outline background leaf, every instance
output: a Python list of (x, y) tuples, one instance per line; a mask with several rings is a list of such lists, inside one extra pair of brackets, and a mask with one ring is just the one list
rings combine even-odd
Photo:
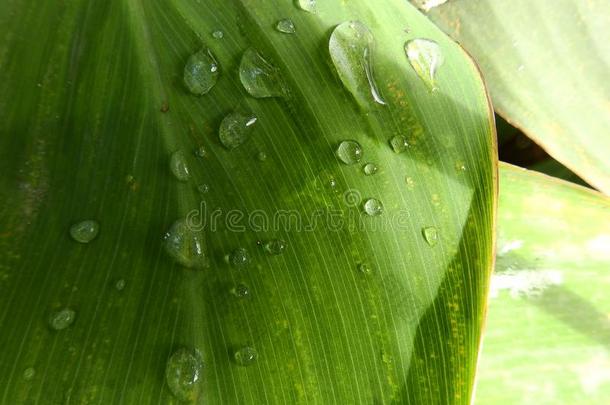
[[(492, 255), (492, 231), (496, 187), (492, 116), (483, 84), (474, 65), (459, 48), (414, 9), (397, 0), (378, 8), (365, 0), (320, 2), (317, 13), (306, 13), (287, 1), (84, 1), (36, 3), (20, 0), (0, 3), (0, 252), (0, 403), (164, 403), (173, 401), (164, 377), (167, 358), (180, 347), (196, 348), (203, 358), (201, 395), (195, 403), (465, 403), (469, 402)], [(338, 80), (327, 50), (331, 29), (349, 19), (360, 19), (375, 35), (375, 78), (387, 104), (363, 112)], [(180, 268), (162, 249), (162, 236), (177, 218), (197, 211), (206, 218), (203, 245), (211, 264), (206, 270)], [(243, 51), (252, 46), (281, 72), (289, 97), (258, 99), (248, 96), (239, 80), (238, 69)], [(437, 75), (438, 91), (432, 94), (412, 70), (404, 54), (404, 42), (419, 35), (437, 41), (446, 60)], [(200, 98), (187, 93), (181, 78), (188, 57), (208, 47), (219, 64), (219, 82)], [(217, 139), (220, 121), (233, 110), (258, 117), (248, 141), (231, 152)], [(333, 154), (339, 142), (353, 138), (362, 144), (365, 160), (379, 164), (379, 174), (364, 176), (361, 165), (343, 166)], [(67, 233), (72, 223), (91, 218), (100, 222), (100, 235), (89, 244), (78, 244)], [(75, 323), (60, 331), (49, 329), (48, 318), (61, 307), (75, 310)], [(182, 152), (191, 178), (182, 183), (169, 172), (170, 154)], [(234, 352), (241, 347), (254, 347), (259, 358), (247, 368), (235, 364)], [(252, 261), (241, 269), (231, 266), (224, 257), (239, 248), (247, 249)], [(362, 203), (373, 196), (386, 208), (378, 218), (362, 215)], [(271, 257), (259, 245), (276, 238), (286, 241), (285, 253)], [(394, 135), (406, 136), (412, 147), (397, 156), (387, 142)], [(285, 34), (273, 29), (280, 18), (293, 18), (296, 34)], [(438, 243), (426, 243), (422, 233), (429, 226), (438, 229)], [(270, 222), (257, 230), (246, 219), (255, 212)], [(243, 283), (249, 296), (238, 298), (232, 292)], [(333, 213), (344, 225), (334, 227), (326, 214)], [(281, 222), (271, 222), (280, 211), (292, 216)], [(201, 194), (198, 186), (205, 184), (210, 191)], [(214, 227), (209, 217), (220, 211)]]
[(610, 323), (608, 319), (610, 308), (607, 291), (610, 262), (610, 199), (594, 191), (530, 171), (504, 164), (500, 168), (500, 190), (498, 227), (498, 256), (491, 286), (489, 313), (477, 378), (476, 404), (514, 403), (525, 404), (605, 404), (610, 397), (610, 353)]
[(495, 109), (512, 124), (520, 128), (555, 158), (589, 183), (605, 193), (610, 193), (610, 138), (606, 136), (610, 123), (610, 83), (607, 79), (610, 65), (610, 3), (606, 1), (570, 1), (485, 0), (479, 1), (452, 0), (430, 10), (427, 15), (440, 27), (468, 50), (480, 66), (489, 86)]

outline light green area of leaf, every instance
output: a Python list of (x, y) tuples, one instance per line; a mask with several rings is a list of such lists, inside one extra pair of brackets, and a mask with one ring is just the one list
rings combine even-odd
[[(492, 256), (492, 235), (496, 185), (492, 116), (480, 76), (470, 59), (421, 14), (400, 0), (390, 0), (381, 8), (368, 1), (319, 1), (316, 13), (301, 12), (291, 1), (79, 0), (66, 2), (13, 0), (0, 2), (0, 331), (0, 403), (176, 403), (165, 381), (167, 359), (179, 348), (193, 349), (202, 357), (201, 386), (191, 389), (188, 378), (172, 384), (188, 390), (183, 396), (204, 404), (469, 403)], [(331, 31), (338, 24), (354, 18), (365, 23), (376, 39), (374, 76), (386, 103), (364, 114), (336, 75), (327, 49)], [(280, 71), (288, 89), (288, 96), (255, 100), (244, 89), (237, 74), (242, 52), (252, 46)], [(404, 42), (417, 35), (438, 41), (446, 60), (437, 74), (438, 91), (432, 94), (411, 68), (404, 54)], [(209, 48), (219, 65), (217, 84), (204, 96), (190, 95), (183, 82), (184, 65), (192, 53)], [(193, 235), (168, 239), (173, 257), (205, 253), (210, 267), (181, 268), (163, 248), (162, 237), (176, 220), (194, 212), (193, 225), (205, 218)], [(232, 151), (222, 147), (217, 130), (225, 115), (234, 111), (258, 117), (246, 140)], [(333, 153), (343, 139), (356, 139), (363, 147), (362, 163), (344, 166)], [(70, 239), (70, 225), (89, 218), (99, 222), (99, 235), (87, 244)], [(51, 330), (48, 317), (64, 307), (74, 310), (73, 322), (60, 330)], [(362, 205), (367, 198), (379, 198), (385, 210), (377, 217), (362, 215)], [(234, 351), (249, 346), (258, 354), (250, 366), (236, 365)], [(238, 268), (228, 263), (225, 255), (245, 247), (251, 260)], [(407, 136), (411, 148), (397, 155), (387, 141), (394, 135)], [(170, 155), (183, 150), (188, 176), (180, 158), (180, 181), (170, 172)], [(297, 28), (295, 35), (284, 35), (273, 28), (279, 18), (291, 18)], [(262, 248), (272, 238), (286, 241), (282, 254), (271, 255)], [(421, 229), (436, 226), (439, 237), (434, 247), (425, 242)], [(370, 160), (380, 167), (375, 176), (365, 176), (361, 166)], [(167, 375), (181, 376), (194, 368), (168, 368)], [(229, 261), (243, 262), (243, 251)]]
[(464, 46), (473, 56), (481, 68), (489, 86), (495, 109), (511, 123), (521, 129), (555, 158), (591, 184), (606, 194), (610, 193), (610, 139), (607, 135), (610, 124), (610, 82), (607, 75), (610, 70), (610, 2), (603, 0), (574, 1), (570, 0), (539, 1), (523, 0), (450, 0), (444, 4), (430, 10), (427, 15), (441, 28)]
[(610, 402), (610, 301), (607, 296), (610, 276), (610, 199), (594, 191), (537, 173), (502, 164), (500, 168), (500, 197), (499, 202), (497, 262), (491, 285), (489, 311), (477, 377), (476, 404), (601, 404)]

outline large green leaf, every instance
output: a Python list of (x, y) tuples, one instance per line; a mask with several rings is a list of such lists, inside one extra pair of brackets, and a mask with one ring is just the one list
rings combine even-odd
[(428, 16), (446, 32), (463, 45), (477, 60), (486, 78), (496, 110), (511, 123), (520, 128), (543, 147), (554, 157), (589, 183), (606, 193), (610, 193), (610, 138), (606, 135), (610, 124), (610, 82), (607, 77), (610, 66), (610, 2), (601, 0), (584, 1), (562, 0), (549, 1), (513, 0), (451, 0), (428, 11)]
[(507, 165), (500, 165), (500, 195), (498, 217), (498, 252), (496, 269), (492, 278), (488, 318), (477, 378), (476, 404), (601, 404), (610, 402), (610, 333), (608, 287), (610, 263), (610, 199), (594, 191), (546, 176)]
[[(179, 348), (198, 349), (204, 362), (196, 403), (467, 403), (470, 397), (491, 261), (495, 194), (493, 120), (484, 88), (476, 68), (457, 45), (402, 0), (388, 0), (381, 8), (367, 0), (320, 2), (317, 14), (300, 10), (289, 1), (205, 1), (81, 0), (65, 2), (16, 0), (0, 2), (0, 252), (0, 403), (164, 403), (173, 401), (164, 373), (169, 356)], [(376, 39), (373, 74), (387, 105), (359, 105), (341, 83), (329, 55), (329, 36), (336, 25), (356, 18), (368, 26)], [(162, 237), (176, 219), (197, 211), (206, 218), (201, 245), (211, 265), (203, 270), (182, 268), (164, 251)], [(239, 81), (238, 69), (243, 52), (252, 46), (277, 68), (270, 89), (284, 81), (286, 98), (254, 99)], [(444, 56), (433, 93), (411, 68), (403, 49), (405, 41), (419, 36), (436, 40)], [(198, 97), (186, 91), (182, 78), (186, 60), (203, 47), (209, 48), (219, 64), (220, 78), (208, 94)], [(217, 131), (224, 116), (234, 110), (258, 116), (249, 140), (231, 152), (222, 147)], [(364, 176), (361, 164), (346, 166), (335, 157), (336, 146), (344, 139), (356, 139), (363, 147), (365, 159), (381, 167), (376, 175)], [(85, 218), (100, 222), (99, 236), (86, 245), (70, 239), (69, 226)], [(75, 323), (62, 330), (50, 329), (48, 319), (61, 307), (75, 310)], [(170, 172), (170, 154), (182, 150), (191, 178), (181, 183)], [(246, 345), (255, 349), (259, 357), (248, 368), (236, 364), (233, 351)], [(228, 264), (224, 257), (239, 247), (247, 249), (252, 261), (241, 269)], [(374, 196), (386, 209), (374, 218), (362, 214), (362, 203)], [(271, 257), (256, 242), (284, 239), (285, 252)], [(396, 155), (387, 141), (395, 135), (407, 136), (410, 150)], [(277, 19), (293, 19), (297, 34), (284, 34), (274, 29)], [(433, 226), (438, 232), (438, 243), (427, 243), (422, 231)], [(347, 59), (361, 83), (366, 66)], [(369, 90), (356, 86), (354, 90), (366, 104)], [(207, 152), (203, 158), (191, 153), (202, 145)], [(210, 190), (205, 194), (197, 189), (204, 183)], [(210, 34), (222, 29), (221, 40)]]

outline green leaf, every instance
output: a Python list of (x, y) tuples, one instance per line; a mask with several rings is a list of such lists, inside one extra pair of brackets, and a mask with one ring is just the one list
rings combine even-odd
[(498, 254), (495, 272), (492, 278), (488, 318), (477, 378), (476, 404), (516, 403), (521, 404), (606, 404), (610, 398), (610, 367), (608, 314), (610, 310), (607, 285), (610, 262), (610, 199), (592, 190), (534, 172), (504, 164), (500, 166), (501, 186), (498, 213)]
[(610, 66), (610, 3), (606, 1), (577, 1), (567, 0), (545, 1), (513, 0), (449, 0), (444, 4), (430, 10), (427, 16), (468, 50), (480, 66), (489, 86), (495, 109), (512, 124), (521, 129), (555, 158), (588, 182), (606, 194), (610, 194), (610, 138), (606, 135), (610, 124), (610, 82), (607, 77)]
[[(169, 403), (180, 398), (199, 403), (469, 403), (491, 262), (496, 182), (492, 115), (479, 72), (460, 48), (411, 7), (398, 0), (379, 8), (364, 0), (319, 2), (316, 14), (301, 10), (289, 1), (219, 0), (34, 2), (19, 0), (0, 3), (0, 309), (0, 403)], [(337, 24), (357, 19), (367, 26), (375, 40), (370, 66), (354, 64), (354, 75), (372, 74), (386, 106), (374, 102), (363, 111), (353, 95), (369, 88), (344, 88), (329, 54), (329, 38)], [(404, 53), (404, 43), (417, 35), (437, 42), (444, 56), (433, 94), (414, 71)], [(364, 156), (359, 164), (345, 165), (334, 155), (339, 142), (356, 139)], [(100, 232), (88, 243), (73, 241), (68, 230), (81, 220), (97, 220)], [(374, 218), (362, 213), (367, 199), (379, 199), (384, 211)], [(388, 144), (393, 136), (406, 136), (410, 146), (398, 155)], [(292, 18), (297, 33), (288, 35), (273, 29), (282, 18)], [(278, 70), (239, 75), (239, 66), (269, 66)], [(95, 228), (91, 223), (76, 228), (82, 241), (90, 239)], [(243, 52), (252, 47), (264, 59), (242, 62)], [(378, 164), (377, 174), (366, 176), (361, 168), (367, 162)], [(431, 227), (438, 229), (436, 243), (427, 231)]]

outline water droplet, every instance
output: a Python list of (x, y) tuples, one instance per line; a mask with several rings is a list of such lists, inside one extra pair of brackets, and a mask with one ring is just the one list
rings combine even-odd
[(456, 161), (454, 166), (456, 171), (456, 172), (461, 173), (466, 171), (466, 166), (465, 162), (460, 160), (461, 161)]
[(405, 179), (405, 181), (409, 190), (413, 190), (415, 186), (415, 182), (413, 178), (409, 176), (406, 176)]
[(262, 162), (266, 160), (267, 158), (267, 156), (265, 152), (262, 151), (257, 154), (257, 159)]
[(207, 151), (204, 146), (201, 146), (195, 149), (195, 155), (201, 158), (205, 158), (207, 155)]
[(185, 154), (179, 150), (172, 153), (169, 164), (170, 170), (176, 179), (182, 182), (186, 182), (190, 177), (189, 170)]
[(181, 348), (175, 351), (167, 361), (165, 374), (167, 383), (170, 390), (175, 397), (181, 401), (188, 402), (195, 402), (198, 398), (200, 394), (200, 382), (203, 365), (203, 361), (199, 352), (194, 349)]
[(385, 106), (385, 102), (381, 96), (374, 76), (372, 59), (375, 43), (372, 33), (364, 24), (358, 21), (343, 23), (337, 26), (331, 36), (329, 43), (329, 49), (332, 61), (343, 84), (354, 97), (361, 107), (369, 109), (372, 101)]
[(204, 238), (202, 232), (190, 227), (185, 219), (178, 219), (171, 227), (164, 237), (163, 245), (166, 252), (171, 257), (178, 263), (183, 266), (189, 268), (201, 269), (209, 266), (209, 260), (204, 250)]
[(409, 145), (406, 137), (400, 135), (396, 135), (390, 139), (390, 144), (395, 153), (401, 153), (406, 151), (409, 147)]
[(345, 140), (340, 143), (336, 151), (337, 156), (344, 164), (351, 165), (357, 163), (362, 159), (363, 151), (361, 145), (357, 142), (353, 140)]
[(425, 227), (422, 231), (423, 236), (427, 243), (431, 246), (435, 246), (438, 242), (438, 231), (436, 227), (430, 226), (432, 227)]
[(192, 94), (201, 95), (208, 93), (212, 87), (216, 84), (219, 74), (219, 70), (217, 62), (209, 49), (204, 51), (203, 49), (198, 52), (190, 56), (185, 65), (183, 79), (187, 88)]
[(368, 215), (373, 216), (377, 216), (382, 214), (384, 209), (383, 204), (378, 200), (374, 198), (370, 198), (365, 201), (364, 206), (364, 210)]
[(31, 367), (27, 368), (26, 368), (23, 373), (23, 377), (26, 381), (30, 381), (34, 378), (35, 374), (35, 369)]
[(222, 39), (224, 36), (224, 32), (220, 30), (216, 30), (212, 32), (212, 34), (213, 38), (218, 39)]
[(205, 184), (200, 184), (197, 188), (200, 193), (207, 193), (209, 191), (209, 187), (208, 184), (203, 183)]
[(257, 120), (256, 116), (250, 115), (245, 115), (237, 112), (233, 112), (225, 117), (220, 125), (219, 136), (221, 143), (229, 150), (234, 149), (241, 145), (248, 139), (253, 127)]
[(283, 253), (286, 248), (286, 243), (284, 240), (278, 239), (272, 239), (274, 240), (267, 241), (264, 246), (265, 251), (270, 254), (273, 255), (279, 255)]
[(295, 0), (295, 3), (299, 9), (312, 13), (316, 13), (316, 0)]
[(287, 18), (286, 19), (282, 19), (278, 21), (276, 25), (276, 29), (280, 32), (288, 34), (292, 34), (296, 32), (295, 26), (292, 20)]
[(241, 366), (248, 366), (255, 362), (258, 356), (257, 351), (253, 348), (249, 346), (245, 346), (235, 351), (234, 355), (234, 359), (237, 364)]
[(84, 220), (71, 226), (69, 231), (72, 238), (76, 241), (82, 243), (88, 243), (95, 239), (99, 232), (99, 223), (94, 220)]
[(364, 263), (360, 263), (357, 267), (358, 271), (362, 273), (367, 275), (371, 273), (372, 271), (372, 270), (368, 264)]
[(369, 162), (363, 166), (363, 170), (364, 174), (370, 176), (370, 175), (374, 175), (378, 171), (378, 167), (376, 164), (372, 163)]
[(233, 266), (238, 267), (242, 267), (248, 265), (250, 261), (250, 257), (248, 251), (244, 248), (236, 248), (229, 256), (229, 261)]
[(55, 330), (59, 331), (67, 328), (74, 322), (76, 314), (75, 311), (69, 308), (63, 308), (52, 313), (49, 318), (48, 322), (50, 327)]
[(418, 38), (408, 41), (405, 45), (405, 50), (408, 60), (418, 76), (423, 80), (430, 90), (436, 90), (436, 78), (435, 78), (437, 71), (443, 63), (444, 60), (439, 45), (435, 42), (431, 40)]
[(124, 279), (118, 279), (120, 280), (116, 281), (115, 286), (116, 290), (121, 291), (125, 288), (126, 282)]
[(248, 48), (244, 53), (242, 57), (239, 69), (239, 74), (242, 85), (250, 95), (257, 98), (278, 97), (286, 95), (286, 89), (285, 84), (279, 70), (264, 58), (262, 55), (252, 48)]
[(245, 298), (249, 296), (250, 292), (249, 288), (244, 284), (242, 283), (238, 283), (238, 284), (234, 286), (231, 290), (231, 294), (239, 298)]

